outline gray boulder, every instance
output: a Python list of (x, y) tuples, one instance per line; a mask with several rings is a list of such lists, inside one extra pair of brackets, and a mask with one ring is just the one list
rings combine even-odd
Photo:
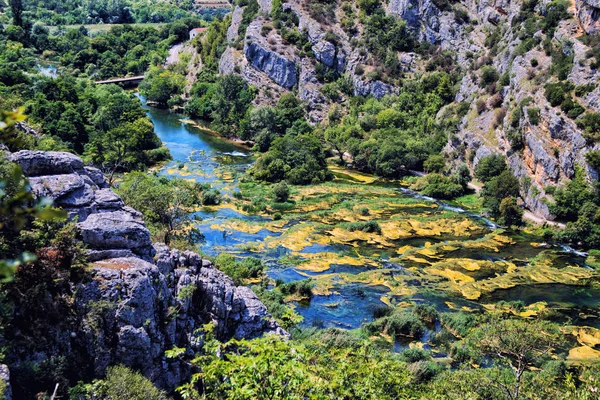
[(151, 259), (154, 255), (155, 251), (150, 240), (150, 234), (143, 221), (123, 210), (119, 211), (91, 214), (84, 222), (78, 223), (78, 229), (80, 230), (83, 241), (91, 250), (101, 250), (124, 249), (130, 250), (135, 254), (146, 259)]
[(18, 152), (14, 153), (9, 156), (9, 160), (21, 166), (25, 175), (30, 177), (35, 176), (65, 174), (70, 174), (82, 169), (84, 165), (80, 158), (70, 153), (64, 152), (50, 152), (23, 150)]

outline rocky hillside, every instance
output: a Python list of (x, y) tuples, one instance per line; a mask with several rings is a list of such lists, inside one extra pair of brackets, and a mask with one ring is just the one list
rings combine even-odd
[[(150, 241), (150, 234), (138, 212), (124, 205), (121, 199), (109, 188), (100, 171), (84, 165), (81, 159), (69, 153), (32, 151), (19, 151), (8, 158), (21, 166), (36, 197), (53, 199), (55, 205), (64, 208), (71, 218), (78, 218), (78, 230), (87, 249), (90, 263), (86, 278), (63, 289), (72, 300), (63, 321), (47, 328), (47, 340), (44, 348), (7, 355), (8, 364), (17, 370), (31, 361), (39, 363), (62, 355), (80, 360), (91, 376), (102, 376), (109, 365), (122, 364), (140, 370), (158, 386), (171, 390), (189, 378), (192, 371), (190, 365), (178, 359), (167, 359), (164, 352), (176, 347), (197, 350), (203, 346), (202, 325), (214, 323), (216, 336), (221, 339), (258, 337), (266, 333), (288, 335), (269, 315), (265, 307), (248, 287), (236, 287), (228, 276), (213, 267), (212, 263), (189, 251), (180, 252)], [(0, 378), (9, 372), (0, 368)]]
[[(551, 199), (552, 188), (571, 179), (580, 164), (588, 178), (597, 178), (597, 172), (586, 163), (586, 153), (600, 148), (590, 137), (584, 115), (600, 111), (599, 60), (597, 35), (600, 31), (600, 3), (595, 0), (576, 0), (573, 4), (554, 1), (493, 0), (487, 1), (402, 0), (372, 1), (278, 1), (260, 0), (257, 6), (251, 1), (238, 2), (233, 11), (227, 37), (227, 46), (220, 59), (218, 71), (222, 74), (238, 74), (259, 89), (256, 104), (274, 104), (282, 93), (293, 91), (306, 103), (311, 121), (315, 123), (326, 122), (328, 112), (336, 102), (343, 107), (349, 95), (381, 97), (393, 93), (407, 80), (438, 70), (450, 71), (456, 76), (455, 103), (466, 103), (467, 110), (455, 134), (450, 137), (445, 151), (448, 161), (455, 164), (464, 161), (473, 169), (482, 157), (494, 153), (504, 153), (514, 174), (521, 179), (521, 193), (527, 207), (540, 216), (551, 218), (546, 202)], [(340, 96), (329, 96), (331, 77), (344, 79), (349, 89)], [(385, 17), (366, 17), (381, 7)]]

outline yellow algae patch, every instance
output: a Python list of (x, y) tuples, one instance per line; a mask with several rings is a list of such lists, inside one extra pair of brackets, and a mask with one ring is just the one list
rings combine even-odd
[(264, 229), (272, 231), (278, 231), (273, 227), (267, 225), (253, 224), (240, 220), (228, 220), (220, 224), (214, 224), (209, 227), (213, 230), (224, 231), (235, 231), (252, 234), (256, 234)]
[(375, 176), (368, 174), (363, 173), (356, 171), (350, 170), (334, 165), (329, 165), (328, 168), (330, 171), (342, 174), (348, 176), (356, 181), (361, 183), (370, 184), (380, 179)]
[(315, 272), (323, 272), (329, 269), (333, 265), (350, 265), (355, 266), (376, 265), (372, 260), (364, 258), (357, 258), (344, 255), (343, 256), (330, 252), (325, 252), (321, 253), (296, 253), (292, 255), (304, 257), (309, 260), (301, 263), (295, 268), (302, 270), (305, 270)]
[(427, 260), (426, 259), (413, 256), (407, 256), (402, 259), (405, 260), (412, 261), (421, 264), (432, 264), (432, 262)]
[(389, 296), (381, 296), (380, 299), (380, 301), (390, 307), (393, 307), (393, 304), (392, 304)]
[(590, 327), (570, 327), (570, 333), (576, 337), (578, 342), (582, 345), (592, 347), (600, 346), (600, 330), (596, 328)]
[(413, 249), (415, 247), (408, 245), (406, 245), (401, 247), (396, 250), (396, 253), (402, 255), (408, 251), (409, 250)]
[(330, 235), (333, 242), (344, 244), (351, 244), (357, 246), (354, 242), (361, 241), (367, 242), (368, 244), (385, 246), (386, 247), (392, 247), (393, 243), (386, 241), (384, 237), (375, 233), (371, 233), (365, 232), (358, 230), (354, 231), (350, 231), (337, 227), (333, 228), (335, 229), (325, 231)]
[(306, 224), (302, 224), (290, 229), (283, 235), (279, 237), (267, 237), (263, 242), (262, 246), (272, 249), (281, 246), (293, 251), (300, 251), (307, 247), (311, 246), (315, 241), (310, 239), (315, 230), (313, 226)]
[(430, 258), (434, 258), (437, 259), (441, 258), (441, 257), (436, 250), (431, 248), (432, 247), (426, 247), (416, 251), (416, 253), (426, 256)]
[(442, 276), (455, 282), (460, 283), (474, 282), (474, 278), (471, 277), (458, 271), (446, 268), (444, 269), (428, 268), (428, 272), (434, 275)]
[(567, 357), (567, 360), (574, 361), (585, 361), (600, 360), (600, 351), (594, 349), (588, 346), (582, 346), (576, 347), (571, 349)]

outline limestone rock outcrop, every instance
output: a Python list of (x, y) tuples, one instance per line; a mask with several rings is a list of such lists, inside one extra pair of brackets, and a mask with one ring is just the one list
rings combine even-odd
[[(219, 340), (253, 338), (269, 333), (284, 336), (288, 335), (274, 320), (252, 290), (246, 287), (236, 287), (230, 278), (196, 253), (171, 249), (163, 244), (153, 244), (140, 213), (124, 205), (119, 196), (109, 189), (100, 171), (84, 166), (81, 159), (68, 153), (31, 151), (21, 151), (10, 155), (9, 159), (20, 165), (29, 177), (32, 191), (37, 198), (46, 197), (68, 210), (71, 218), (77, 218), (81, 239), (88, 249), (90, 265), (88, 278), (71, 284), (70, 292), (74, 298), (72, 314), (74, 323), (65, 331), (52, 332), (59, 342), (44, 354), (30, 355), (38, 361), (55, 356), (57, 352), (70, 352), (73, 357), (86, 361), (95, 376), (102, 377), (109, 365), (122, 364), (139, 370), (161, 388), (172, 390), (191, 376), (191, 364), (180, 359), (167, 359), (165, 352), (175, 347), (186, 349), (186, 355), (192, 357), (203, 345), (203, 325), (213, 323)], [(0, 367), (0, 380), (8, 379), (8, 369)], [(18, 362), (29, 362), (26, 356)]]

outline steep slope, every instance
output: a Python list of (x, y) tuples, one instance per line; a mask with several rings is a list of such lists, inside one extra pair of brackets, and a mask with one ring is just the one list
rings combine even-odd
[[(32, 151), (20, 151), (9, 156), (10, 160), (20, 165), (29, 179), (32, 191), (36, 197), (53, 199), (55, 205), (64, 208), (71, 218), (78, 218), (78, 229), (87, 248), (90, 263), (86, 278), (63, 289), (70, 300), (67, 315), (55, 326), (47, 326), (47, 339), (39, 343), (15, 348), (20, 352), (8, 354), (7, 363), (13, 372), (25, 370), (29, 362), (41, 363), (59, 357), (76, 361), (87, 377), (102, 377), (109, 365), (122, 364), (140, 370), (158, 386), (171, 390), (189, 378), (192, 371), (189, 364), (177, 358), (167, 359), (165, 352), (175, 347), (186, 348), (195, 353), (203, 347), (203, 324), (214, 323), (217, 337), (224, 340), (232, 338), (254, 338), (267, 333), (288, 335), (272, 318), (253, 292), (248, 287), (236, 287), (229, 277), (215, 268), (211, 262), (190, 251), (181, 252), (150, 241), (150, 234), (138, 212), (124, 205), (121, 199), (109, 188), (100, 171), (84, 165), (81, 159), (69, 153)], [(13, 340), (27, 341), (16, 331)]]
[[(481, 158), (492, 153), (504, 153), (514, 174), (521, 179), (521, 191), (526, 206), (539, 216), (552, 219), (546, 203), (552, 200), (548, 188), (560, 185), (572, 178), (579, 164), (589, 179), (597, 179), (597, 172), (586, 163), (586, 153), (600, 148), (578, 124), (584, 114), (600, 111), (595, 35), (599, 32), (600, 3), (594, 0), (578, 0), (566, 9), (560, 1), (499, 0), (495, 1), (390, 0), (386, 3), (342, 1), (294, 1), (284, 3), (264, 1), (254, 8), (251, 1), (240, 3), (234, 8), (227, 36), (228, 46), (220, 58), (219, 69), (220, 74), (239, 74), (260, 90), (255, 103), (261, 105), (274, 104), (282, 93), (292, 91), (305, 101), (312, 123), (323, 123), (333, 103), (344, 105), (349, 95), (382, 97), (393, 92), (405, 81), (446, 67), (459, 74), (455, 102), (465, 102), (470, 106), (456, 133), (449, 138), (445, 153), (454, 165), (465, 161), (473, 170)], [(349, 89), (340, 96), (330, 96), (328, 83), (343, 76)], [(547, 90), (548, 83), (555, 83), (564, 94), (558, 103)], [(369, 7), (385, 9), (385, 17), (366, 18)], [(377, 42), (377, 35), (385, 35), (388, 43)]]

